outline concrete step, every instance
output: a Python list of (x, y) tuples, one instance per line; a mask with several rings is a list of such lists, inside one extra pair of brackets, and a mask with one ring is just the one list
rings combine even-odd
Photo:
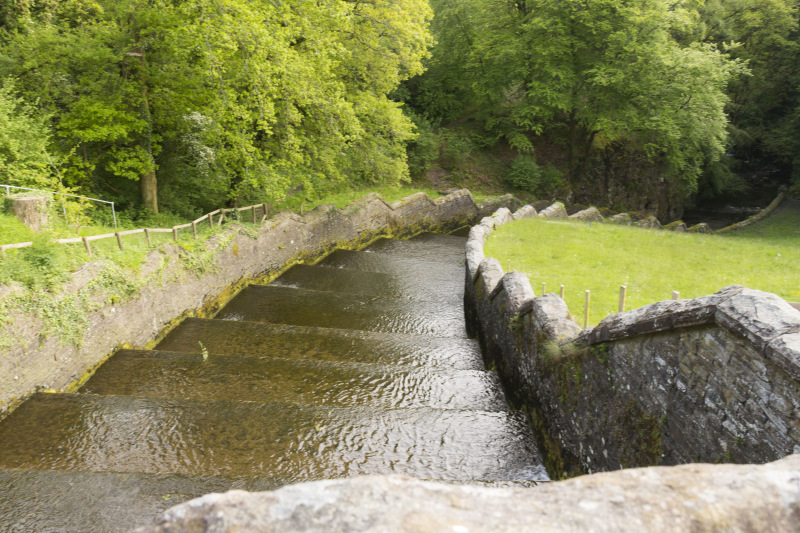
[(340, 294), (352, 294), (421, 301), (446, 302), (455, 306), (461, 306), (463, 302), (463, 278), (450, 279), (446, 282), (432, 283), (423, 276), (398, 275), (345, 268), (333, 268), (325, 266), (295, 265), (269, 285), (333, 292)]
[(373, 474), (400, 474), (429, 479), (460, 480), (529, 480), (535, 466), (542, 464), (531, 430), (519, 413), (420, 408), (412, 409), (342, 408), (296, 406), (283, 403), (229, 402), (206, 402), (79, 394), (38, 394), (23, 404), (0, 425), (0, 468), (99, 472), (276, 477), (289, 481)]
[(418, 260), (459, 264), (464, 258), (466, 238), (457, 236), (432, 233), (424, 233), (407, 240), (379, 239), (363, 249), (363, 251), (395, 255), (406, 258)]
[(155, 351), (121, 350), (101, 367), (80, 391), (84, 393), (170, 399), (187, 399), (203, 401), (235, 401), (280, 402), (301, 405), (319, 405), (336, 407), (367, 406), (378, 408), (408, 408), (423, 407), (493, 411), (507, 411), (508, 407), (496, 372), (476, 370), (458, 370), (305, 360), (247, 358), (221, 355), (210, 355), (204, 360), (202, 354), (178, 354)]
[(240, 292), (214, 317), (221, 320), (268, 322), (307, 326), (311, 326), (447, 337), (466, 337), (462, 306), (444, 301), (428, 301), (424, 302), (348, 294), (340, 294), (287, 287), (251, 285)]
[(207, 476), (189, 476), (174, 474), (160, 474), (0, 469), (0, 532), (75, 532), (122, 533), (152, 523), (159, 514), (172, 506), (209, 493), (220, 493), (235, 489), (254, 491), (274, 490), (287, 482), (274, 478)]
[(337, 362), (347, 361), (386, 365), (421, 366), (467, 370), (484, 370), (484, 365), (478, 343), (474, 339), (438, 337), (356, 330), (299, 326), (240, 321), (225, 321), (212, 319), (186, 318), (157, 345), (156, 350), (195, 353), (200, 352), (200, 342), (212, 354), (222, 354), (258, 358), (304, 359)]

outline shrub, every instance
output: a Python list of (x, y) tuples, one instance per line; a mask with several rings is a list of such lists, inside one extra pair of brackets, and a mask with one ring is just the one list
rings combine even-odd
[(556, 190), (562, 183), (562, 176), (560, 171), (550, 165), (543, 168), (539, 166), (533, 155), (520, 154), (514, 160), (510, 167), (508, 172), (505, 177), (505, 183), (508, 187), (532, 193), (538, 196), (546, 196)]

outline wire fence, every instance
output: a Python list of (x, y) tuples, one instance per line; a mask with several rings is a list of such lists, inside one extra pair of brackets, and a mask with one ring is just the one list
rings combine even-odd
[[(193, 237), (197, 238), (198, 225), (207, 221), (210, 228), (219, 227), (227, 216), (234, 214), (238, 221), (242, 212), (251, 211), (252, 224), (263, 223), (267, 218), (269, 206), (265, 203), (239, 208), (228, 208), (218, 209), (199, 218), (189, 223), (174, 226), (170, 228), (141, 228), (98, 235), (60, 239), (54, 241), (60, 244), (83, 243), (86, 250), (90, 257), (93, 256), (91, 242), (105, 239), (116, 238), (119, 249), (124, 252), (124, 246), (122, 238), (124, 236), (144, 233), (148, 244), (152, 247), (151, 234), (164, 233), (172, 233), (173, 240), (177, 241), (179, 231), (192, 227)], [(4, 258), (7, 250), (33, 246), (33, 241), (20, 243), (0, 245), (0, 253)], [(257, 217), (261, 215), (260, 221)]]
[[(54, 192), (15, 186), (5, 185), (0, 185), (0, 187), (5, 189), (6, 196), (10, 196), (10, 189), (18, 190), (33, 191), (33, 192), (50, 194), (55, 196), (70, 197), (88, 200), (101, 203), (108, 204), (111, 206), (112, 215), (114, 227), (117, 228), (115, 205), (113, 201), (108, 201), (94, 198), (71, 194)], [(63, 198), (62, 201), (62, 208), (63, 214), (66, 220), (66, 209), (63, 203)]]

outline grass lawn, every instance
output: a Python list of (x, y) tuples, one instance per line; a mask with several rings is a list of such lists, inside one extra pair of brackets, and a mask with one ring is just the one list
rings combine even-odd
[(710, 294), (728, 285), (737, 284), (777, 294), (791, 302), (800, 302), (800, 202), (789, 201), (766, 220), (733, 233), (718, 235), (687, 234), (604, 224), (526, 219), (507, 224), (494, 232), (488, 241), (485, 250), (486, 256), (498, 258), (504, 268), (527, 273), (537, 296), (542, 294), (542, 283), (546, 283), (547, 292), (558, 292), (560, 285), (565, 284), (565, 299), (576, 321), (582, 326), (585, 289), (591, 290), (590, 325), (595, 325), (606, 316), (617, 312), (620, 285), (627, 285), (627, 310), (670, 298), (672, 291), (678, 291), (681, 298), (692, 298)]

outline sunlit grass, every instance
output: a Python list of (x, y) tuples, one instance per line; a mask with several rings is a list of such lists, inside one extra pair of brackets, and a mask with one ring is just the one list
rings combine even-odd
[(583, 325), (585, 289), (591, 290), (590, 326), (617, 311), (620, 285), (627, 285), (627, 310), (670, 298), (673, 291), (678, 291), (681, 298), (692, 298), (710, 294), (728, 285), (738, 284), (776, 294), (790, 301), (800, 301), (800, 237), (797, 213), (793, 213), (795, 223), (791, 222), (792, 214), (775, 216), (757, 226), (748, 227), (746, 232), (718, 235), (701, 235), (649, 230), (624, 226), (526, 219), (505, 225), (492, 234), (485, 249), (487, 257), (496, 257), (505, 269), (526, 272), (537, 295), (541, 295), (543, 282), (548, 292), (558, 292), (561, 284), (565, 284), (565, 299), (576, 321)]

